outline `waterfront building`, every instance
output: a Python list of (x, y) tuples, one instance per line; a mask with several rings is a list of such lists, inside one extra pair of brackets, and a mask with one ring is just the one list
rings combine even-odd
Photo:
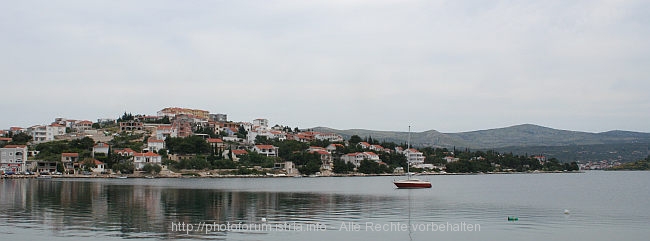
[(0, 149), (0, 169), (4, 170), (5, 172), (9, 171), (17, 173), (18, 172), (24, 172), (26, 168), (25, 167), (27, 160), (27, 156), (28, 150), (26, 145), (7, 145)]
[(75, 165), (79, 162), (79, 153), (61, 153), (61, 161), (63, 165), (65, 172), (70, 173), (74, 173), (74, 169)]
[(133, 156), (134, 166), (136, 170), (140, 170), (147, 164), (156, 165), (161, 165), (162, 161), (162, 157), (159, 155), (155, 153), (151, 152), (148, 152), (144, 153), (135, 153)]

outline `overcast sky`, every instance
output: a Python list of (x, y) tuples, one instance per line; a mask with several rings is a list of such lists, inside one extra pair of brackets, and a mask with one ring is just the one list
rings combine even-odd
[(116, 118), (126, 111), (136, 114), (153, 114), (165, 107), (189, 107), (227, 114), (231, 121), (250, 121), (255, 118), (267, 118), (271, 123), (303, 128), (324, 126), (341, 129), (357, 128), (396, 131), (405, 131), (410, 123), (415, 131), (437, 130), (445, 133), (495, 128), (528, 123), (563, 129), (597, 132), (617, 129), (650, 132), (650, 1), (491, 1), (384, 1), (380, 0), (272, 1), (179, 1), (83, 0), (78, 1), (5, 1), (0, 9), (0, 129), (51, 123), (55, 117), (78, 119)]

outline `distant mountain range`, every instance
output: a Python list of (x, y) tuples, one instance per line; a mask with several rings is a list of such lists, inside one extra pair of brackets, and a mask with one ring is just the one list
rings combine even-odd
[[(411, 133), (411, 145), (418, 147), (424, 147), (429, 146), (434, 147), (484, 149), (493, 149), (501, 151), (515, 152), (519, 154), (529, 153), (534, 154), (547, 154), (551, 152), (558, 152), (552, 155), (562, 160), (571, 161), (591, 160), (632, 161), (645, 158), (648, 154), (648, 147), (650, 143), (650, 133), (623, 131), (618, 130), (599, 133), (595, 133), (561, 130), (530, 124), (523, 124), (509, 127), (458, 133), (442, 133), (434, 130)], [(312, 128), (316, 131), (337, 133), (347, 138), (353, 135), (357, 135), (363, 138), (371, 137), (375, 140), (399, 143), (407, 143), (408, 132), (379, 131), (358, 129), (340, 130), (323, 127)], [(631, 156), (625, 156), (631, 153), (636, 153)], [(586, 156), (579, 153), (592, 155)]]

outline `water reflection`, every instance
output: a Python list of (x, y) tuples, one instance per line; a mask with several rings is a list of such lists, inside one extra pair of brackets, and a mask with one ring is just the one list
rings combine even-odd
[[(427, 190), (395, 190), (389, 177), (293, 178), (171, 179), (100, 179), (0, 180), (0, 238), (12, 240), (61, 239), (83, 239), (112, 240), (131, 238), (165, 240), (192, 239), (267, 240), (429, 240), (433, 239), (456, 240), (492, 240), (511, 239), (534, 240), (610, 240), (620, 237), (635, 240), (645, 240), (650, 233), (647, 228), (650, 212), (646, 201), (650, 199), (650, 172), (599, 172), (584, 174), (433, 176), (434, 188)], [(293, 222), (305, 224), (321, 223), (328, 229), (324, 232), (283, 232), (263, 231), (253, 232), (237, 231), (204, 233), (173, 231), (171, 223), (232, 223), (259, 224), (264, 222), (272, 225)], [(392, 222), (407, 224), (411, 229), (406, 231), (372, 232), (350, 232), (339, 229), (344, 223), (355, 223), (363, 225), (367, 222), (386, 225)], [(438, 232), (413, 230), (411, 225), (464, 223), (481, 225), (481, 232)], [(507, 222), (506, 216), (519, 216), (519, 222)], [(571, 209), (571, 215), (563, 215), (563, 209)]]
[[(196, 223), (261, 223), (263, 218), (273, 225), (286, 222), (315, 223), (324, 223), (329, 228), (337, 228), (339, 220), (357, 220), (371, 218), (375, 215), (385, 217), (390, 214), (400, 216), (401, 209), (385, 209), (381, 205), (393, 197), (308, 193), (256, 192), (243, 192), (209, 189), (190, 189), (143, 185), (123, 185), (110, 182), (62, 181), (54, 180), (6, 180), (0, 183), (0, 213), (4, 222), (30, 229), (49, 229), (55, 236), (72, 237), (83, 237), (87, 235), (100, 235), (133, 238), (177, 238), (182, 237), (203, 238), (201, 233), (185, 233), (171, 230), (171, 222)], [(211, 237), (227, 234), (211, 233)]]

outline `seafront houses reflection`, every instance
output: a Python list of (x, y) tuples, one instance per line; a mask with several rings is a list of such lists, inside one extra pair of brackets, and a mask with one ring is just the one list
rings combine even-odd
[[(197, 223), (201, 222), (212, 223), (259, 223), (263, 217), (273, 222), (290, 222), (294, 221), (319, 222), (327, 221), (328, 217), (359, 219), (361, 214), (377, 209), (372, 203), (379, 203), (382, 197), (326, 194), (275, 192), (244, 192), (213, 189), (199, 189), (168, 187), (161, 185), (149, 185), (135, 181), (126, 185), (123, 181), (111, 180), (52, 180), (18, 179), (0, 181), (0, 213), (7, 214), (4, 219), (20, 218), (24, 222), (35, 222), (46, 225), (58, 236), (74, 236), (88, 230), (108, 232), (118, 232), (127, 237), (176, 237), (182, 233), (170, 230), (170, 224), (174, 222)], [(2, 222), (12, 222), (21, 220), (5, 220)]]

